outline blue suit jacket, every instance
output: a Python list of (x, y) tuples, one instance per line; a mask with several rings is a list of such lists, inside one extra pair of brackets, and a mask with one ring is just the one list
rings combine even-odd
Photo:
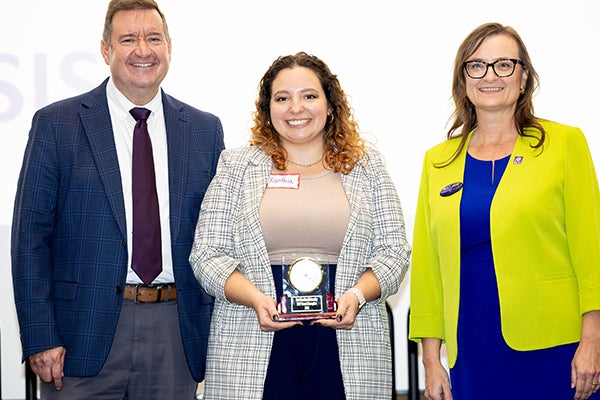
[[(85, 94), (58, 102), (39, 110), (34, 116), (16, 193), (11, 242), (13, 285), (24, 358), (59, 345), (67, 348), (64, 372), (68, 376), (94, 376), (102, 367), (110, 349), (122, 303), (127, 270), (127, 231), (121, 179), (106, 95), (106, 80), (97, 88)], [(219, 155), (224, 146), (221, 122), (216, 116), (198, 110), (162, 93), (168, 151), (171, 245), (175, 280), (177, 285), (179, 318), (183, 341), (191, 373), (196, 380), (203, 380), (209, 324), (213, 301), (198, 284), (188, 262), (201, 201), (215, 170)]]

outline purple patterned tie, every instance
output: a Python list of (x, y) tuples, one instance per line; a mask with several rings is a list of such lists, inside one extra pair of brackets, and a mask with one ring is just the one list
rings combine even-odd
[(133, 241), (132, 268), (145, 284), (150, 284), (161, 273), (162, 266), (161, 236), (158, 199), (157, 194), (151, 141), (148, 133), (147, 120), (151, 112), (147, 109), (137, 107), (130, 110), (131, 114), (137, 122), (134, 128), (133, 145), (132, 182), (133, 214)]

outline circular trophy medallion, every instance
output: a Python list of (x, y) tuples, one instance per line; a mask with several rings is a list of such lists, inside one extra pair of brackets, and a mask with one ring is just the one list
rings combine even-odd
[(307, 257), (301, 257), (294, 261), (290, 266), (288, 272), (288, 278), (291, 285), (300, 292), (307, 293), (312, 292), (319, 288), (323, 280), (324, 272), (320, 264), (314, 259)]

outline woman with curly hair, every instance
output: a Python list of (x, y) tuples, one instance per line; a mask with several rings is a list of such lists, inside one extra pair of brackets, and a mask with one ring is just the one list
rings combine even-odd
[(207, 399), (388, 399), (392, 394), (391, 355), (385, 304), (386, 298), (396, 293), (406, 271), (410, 254), (399, 199), (379, 153), (363, 142), (346, 97), (337, 78), (320, 58), (304, 53), (276, 58), (260, 82), (251, 139), (248, 145), (222, 153), (216, 175), (207, 192), (202, 205), (190, 260), (198, 280), (208, 293), (216, 298), (210, 333), (205, 387)]

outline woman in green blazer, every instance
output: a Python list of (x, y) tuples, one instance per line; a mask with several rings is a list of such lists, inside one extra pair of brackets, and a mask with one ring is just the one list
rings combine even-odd
[[(532, 94), (538, 80), (522, 40), (512, 28), (496, 24), (485, 24), (475, 29), (463, 42), (456, 57), (453, 93), (456, 109), (447, 141), (432, 148), (425, 154), (415, 225), (412, 262), (410, 339), (422, 341), (426, 379), (425, 398), (430, 399), (504, 399), (511, 398), (588, 399), (599, 388), (600, 368), (600, 197), (596, 175), (586, 140), (579, 129), (539, 119), (533, 116)], [(451, 380), (440, 360), (440, 345), (446, 343)]]

